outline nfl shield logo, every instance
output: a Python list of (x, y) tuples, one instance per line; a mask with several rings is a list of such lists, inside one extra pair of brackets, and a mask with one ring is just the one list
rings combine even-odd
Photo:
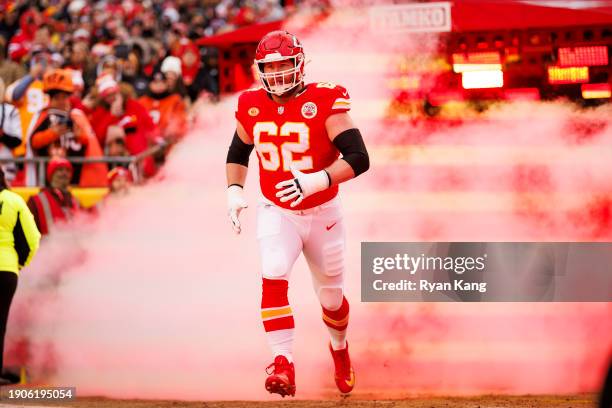
[(278, 113), (279, 115), (284, 113), (284, 106), (279, 106), (278, 109)]

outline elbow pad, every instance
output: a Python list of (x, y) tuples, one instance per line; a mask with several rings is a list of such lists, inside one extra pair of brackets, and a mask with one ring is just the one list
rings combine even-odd
[(249, 157), (254, 147), (254, 144), (247, 144), (242, 141), (236, 132), (235, 132), (231, 143), (228, 152), (227, 156), (226, 163), (234, 163), (242, 165), (248, 168)]
[(341, 159), (345, 160), (352, 168), (356, 177), (369, 169), (369, 157), (363, 139), (359, 130), (354, 128), (342, 132), (334, 138), (333, 142), (336, 147), (342, 154)]

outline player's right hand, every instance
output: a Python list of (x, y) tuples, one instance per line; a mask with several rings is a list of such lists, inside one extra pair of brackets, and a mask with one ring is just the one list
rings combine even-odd
[(243, 188), (237, 185), (232, 185), (227, 188), (227, 193), (228, 213), (233, 229), (236, 234), (240, 234), (241, 228), (239, 217), (241, 211), (248, 206), (243, 194)]

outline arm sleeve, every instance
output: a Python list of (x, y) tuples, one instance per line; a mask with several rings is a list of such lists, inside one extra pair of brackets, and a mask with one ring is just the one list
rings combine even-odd
[(13, 90), (11, 98), (12, 102), (18, 102), (25, 94), (30, 85), (34, 82), (34, 78), (28, 74), (20, 80), (15, 86)]
[(239, 97), (237, 105), (235, 112), (235, 117), (239, 122), (241, 118), (241, 107), (242, 93)]
[(50, 128), (51, 123), (49, 115), (43, 110), (40, 114), (34, 127), (29, 141), (32, 148), (38, 150), (43, 148), (47, 146), (59, 138), (60, 134), (57, 133)]
[(95, 139), (94, 132), (86, 116), (82, 110), (78, 109), (72, 109), (70, 113), (70, 117), (74, 124), (73, 129), (77, 138), (79, 142), (87, 146), (89, 143), (90, 139)]
[(359, 130), (354, 128), (342, 132), (334, 138), (333, 143), (342, 154), (341, 159), (345, 160), (351, 167), (356, 177), (369, 169), (369, 156), (363, 139)]
[[(254, 147), (254, 144), (247, 144), (242, 141), (238, 135), (237, 129), (234, 134), (227, 153), (226, 163), (236, 163), (248, 167), (249, 157)], [(247, 96), (246, 92), (240, 95), (235, 113), (235, 117), (238, 122), (245, 125), (248, 121), (245, 115), (246, 104), (245, 100)]]
[(227, 154), (226, 163), (233, 163), (242, 165), (248, 168), (249, 157), (254, 147), (254, 144), (247, 144), (242, 141), (238, 135), (237, 130), (234, 135)]
[(247, 112), (245, 112), (248, 97), (246, 92), (248, 92), (249, 91), (245, 91), (239, 96), (237, 106), (235, 112), (235, 116), (236, 120), (240, 122), (244, 125), (247, 121), (245, 115), (247, 115)]
[(17, 214), (17, 220), (13, 230), (15, 249), (18, 255), (19, 267), (22, 268), (30, 263), (37, 251), (40, 243), (41, 235), (38, 229), (32, 213), (21, 197), (19, 197), (20, 201), (19, 210)]
[(39, 131), (32, 134), (31, 141), (31, 145), (33, 149), (40, 149), (47, 146), (53, 142), (58, 139), (59, 135), (54, 131), (50, 129)]

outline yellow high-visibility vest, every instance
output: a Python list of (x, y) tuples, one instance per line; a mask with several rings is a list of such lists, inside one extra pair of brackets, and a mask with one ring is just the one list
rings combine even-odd
[(17, 275), (21, 269), (29, 263), (37, 251), (39, 246), (41, 235), (37, 227), (33, 216), (24, 199), (18, 194), (4, 188), (0, 193), (0, 271), (15, 272)]

